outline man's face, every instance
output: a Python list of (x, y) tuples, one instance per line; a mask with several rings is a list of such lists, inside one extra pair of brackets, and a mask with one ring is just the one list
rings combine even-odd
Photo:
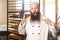
[(31, 6), (31, 10), (30, 8), (31, 14), (31, 21), (40, 20), (40, 15), (38, 3), (32, 3)]
[(37, 4), (32, 4), (31, 7), (30, 12), (31, 10), (31, 12), (35, 17), (37, 14), (39, 9)]

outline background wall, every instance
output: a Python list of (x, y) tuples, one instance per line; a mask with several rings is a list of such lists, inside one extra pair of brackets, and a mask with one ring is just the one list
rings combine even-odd
[(0, 24), (7, 24), (7, 0), (0, 0)]

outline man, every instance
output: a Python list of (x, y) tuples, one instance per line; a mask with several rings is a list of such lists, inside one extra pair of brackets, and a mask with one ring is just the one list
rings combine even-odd
[(53, 23), (48, 19), (44, 16), (43, 17), (39, 11), (41, 10), (39, 10), (39, 6), (38, 3), (33, 2), (31, 5), (31, 7), (30, 12), (31, 12), (29, 17), (25, 19), (25, 16), (23, 19), (20, 23), (18, 29), (19, 34), (20, 34), (24, 35), (26, 32), (27, 35), (26, 40), (48, 40), (48, 31), (51, 31), (54, 38), (55, 36), (56, 31)]

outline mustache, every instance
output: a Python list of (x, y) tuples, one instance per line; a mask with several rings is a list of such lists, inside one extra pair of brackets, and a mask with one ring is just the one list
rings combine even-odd
[(31, 15), (31, 21), (40, 20), (40, 12), (36, 12), (38, 13), (34, 12), (35, 13), (38, 15), (34, 16), (32, 12), (30, 15)]

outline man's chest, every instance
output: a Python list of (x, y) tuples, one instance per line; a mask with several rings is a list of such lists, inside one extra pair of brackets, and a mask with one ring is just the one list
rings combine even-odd
[(43, 24), (41, 23), (36, 23), (38, 22), (34, 23), (28, 23), (26, 26), (26, 32), (30, 34), (35, 34), (39, 35), (43, 29)]

